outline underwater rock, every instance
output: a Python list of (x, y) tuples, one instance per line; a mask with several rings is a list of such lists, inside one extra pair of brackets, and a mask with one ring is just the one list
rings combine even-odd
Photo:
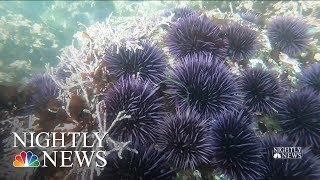
[(6, 86), (4, 85), (0, 85), (0, 109), (12, 109), (16, 103), (17, 102), (18, 92), (18, 88), (15, 86), (10, 85)]

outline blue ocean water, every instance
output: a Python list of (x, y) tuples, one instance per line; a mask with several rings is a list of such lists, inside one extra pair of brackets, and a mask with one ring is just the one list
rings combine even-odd
[[(0, 72), (4, 73), (1, 78), (0, 82), (5, 83), (10, 83), (23, 81), (23, 77), (28, 77), (37, 73), (44, 72), (44, 67), (45, 63), (49, 63), (56, 66), (59, 60), (55, 57), (59, 55), (59, 50), (64, 47), (71, 44), (73, 38), (73, 34), (81, 29), (77, 22), (80, 22), (88, 26), (98, 21), (103, 21), (113, 11), (115, 11), (114, 6), (112, 1), (26, 1), (4, 1), (0, 3), (1, 31), (1, 37), (2, 45), (0, 51)], [(31, 62), (30, 69), (25, 69), (13, 70), (17, 72), (12, 73), (12, 69), (7, 69), (8, 66), (17, 60), (24, 61), (27, 63)]]

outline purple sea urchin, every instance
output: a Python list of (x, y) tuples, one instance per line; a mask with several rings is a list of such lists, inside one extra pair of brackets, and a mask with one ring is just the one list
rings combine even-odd
[(59, 94), (59, 88), (55, 82), (53, 80), (48, 74), (44, 74), (42, 75), (38, 75), (34, 77), (28, 82), (27, 87), (27, 88), (31, 90), (31, 95), (27, 99), (27, 105), (31, 105), (32, 106), (36, 109), (46, 109), (49, 102), (49, 101), (57, 98)]
[(113, 152), (106, 158), (107, 164), (104, 169), (100, 175), (97, 179), (131, 180), (147, 180), (151, 179), (156, 180), (171, 180), (175, 175), (175, 171), (169, 167), (163, 154), (154, 149), (152, 146), (146, 147), (136, 145), (134, 148), (139, 152), (137, 153), (127, 150), (122, 153), (122, 159), (119, 158), (117, 152)]
[(278, 118), (280, 125), (284, 131), (288, 136), (289, 140), (297, 141), (299, 146), (311, 146), (315, 148), (320, 148), (320, 96), (315, 92), (309, 89), (305, 89), (298, 91), (291, 94), (285, 99), (284, 104), (280, 108), (278, 112)]
[(310, 42), (311, 37), (308, 33), (309, 26), (302, 20), (297, 18), (287, 17), (276, 17), (270, 24), (267, 30), (267, 35), (273, 48), (292, 56), (293, 55), (299, 54), (307, 49)]
[(276, 147), (296, 147), (296, 144), (287, 140), (285, 137), (279, 135), (273, 134), (274, 135), (269, 135), (263, 138), (261, 142), (262, 142), (262, 157), (263, 161), (266, 165), (266, 171), (264, 179), (271, 180), (278, 179), (276, 180), (291, 179), (294, 175), (294, 177), (299, 176), (299, 179), (308, 179), (312, 176), (320, 176), (320, 167), (319, 158), (310, 151), (310, 149), (302, 148), (302, 152), (301, 159), (275, 159), (273, 156), (273, 149)]
[(155, 142), (156, 133), (156, 129), (158, 122), (162, 116), (163, 112), (162, 107), (162, 97), (160, 97), (157, 91), (158, 89), (153, 86), (150, 81), (144, 81), (136, 79), (130, 78), (121, 78), (108, 92), (105, 98), (107, 115), (107, 124), (111, 124), (116, 117), (119, 112), (124, 110), (126, 115), (130, 115), (132, 118), (124, 119), (118, 122), (110, 132), (111, 136), (116, 139), (122, 141), (127, 141), (140, 142), (146, 144)]
[(227, 40), (228, 38), (229, 47), (228, 54), (231, 59), (234, 60), (238, 61), (247, 60), (253, 57), (257, 52), (260, 46), (260, 44), (258, 40), (258, 35), (256, 31), (250, 29), (250, 28), (242, 26), (238, 24), (233, 24), (227, 28), (225, 33)]
[(209, 157), (211, 153), (211, 140), (209, 134), (208, 120), (203, 118), (195, 112), (190, 110), (181, 112), (179, 111), (174, 115), (169, 115), (164, 118), (164, 122), (160, 124), (160, 132), (158, 142), (159, 147), (164, 153), (168, 160), (176, 167), (180, 169), (185, 169), (189, 168), (194, 169), (200, 165), (204, 164), (209, 162)]
[(231, 179), (256, 179), (263, 175), (264, 167), (261, 163), (259, 141), (252, 128), (248, 124), (250, 117), (242, 111), (225, 111), (225, 112), (216, 117), (214, 121), (212, 121), (211, 126), (212, 130), (211, 130), (213, 141), (213, 164), (217, 167), (220, 172), (225, 174)]
[(302, 76), (300, 79), (300, 84), (301, 88), (309, 88), (319, 93), (320, 93), (320, 63), (316, 63), (305, 69), (303, 73), (302, 72)]
[(240, 78), (239, 83), (240, 90), (242, 91), (244, 98), (244, 103), (248, 108), (254, 112), (257, 112), (269, 114), (273, 114), (281, 105), (282, 99), (281, 99), (283, 95), (282, 90), (280, 83), (275, 75), (259, 67), (258, 68), (254, 68), (243, 72)]
[(175, 8), (173, 11), (174, 15), (172, 21), (176, 21), (184, 18), (187, 18), (191, 16), (196, 16), (199, 14), (196, 11), (190, 8), (184, 7), (186, 8)]
[(227, 54), (228, 45), (226, 40), (222, 37), (222, 33), (219, 27), (208, 19), (207, 17), (189, 16), (191, 17), (184, 18), (175, 23), (171, 28), (168, 33), (168, 35), (166, 40), (166, 44), (169, 48), (169, 52), (177, 58), (182, 58), (187, 55), (202, 52), (207, 52), (211, 53), (215, 56), (222, 60), (224, 60)]
[(192, 55), (187, 55), (177, 67), (172, 71), (167, 84), (168, 88), (169, 97), (178, 108), (185, 110), (190, 107), (202, 114), (209, 115), (215, 115), (225, 109), (235, 109), (240, 102), (237, 85), (231, 73), (224, 64), (213, 60), (214, 57), (210, 54), (196, 54)]
[(250, 11), (249, 12), (241, 13), (241, 18), (252, 23), (259, 25), (262, 23), (262, 14), (256, 12)]
[(108, 69), (111, 76), (115, 76), (116, 78), (133, 76), (138, 76), (145, 80), (150, 80), (154, 83), (159, 83), (164, 79), (164, 75), (166, 70), (166, 60), (164, 55), (162, 51), (156, 46), (146, 42), (142, 42), (141, 45), (143, 49), (136, 49), (135, 51), (131, 50), (127, 50), (126, 47), (121, 47), (117, 50), (115, 47), (111, 48), (109, 52), (102, 58), (106, 60)]

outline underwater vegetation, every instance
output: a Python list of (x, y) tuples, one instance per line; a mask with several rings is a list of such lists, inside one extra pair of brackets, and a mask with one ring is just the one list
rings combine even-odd
[[(117, 11), (102, 20), (88, 26), (79, 22), (79, 29), (70, 45), (62, 48), (57, 67), (46, 63), (46, 73), (35, 76), (27, 82), (14, 86), (0, 85), (0, 105), (5, 108), (0, 110), (0, 168), (8, 172), (0, 172), (0, 179), (21, 179), (38, 176), (47, 179), (120, 179), (129, 180), (170, 179), (174, 180), (199, 179), (209, 180), (216, 179), (288, 179), (295, 175), (307, 180), (308, 176), (320, 177), (320, 103), (319, 86), (320, 82), (319, 49), (320, 21), (314, 15), (320, 8), (319, 2), (251, 2), (247, 1), (235, 2), (218, 1), (214, 3), (197, 1), (181, 1), (180, 5), (170, 1), (133, 1), (130, 5), (120, 1), (115, 7)], [(18, 172), (12, 165), (12, 160), (23, 148), (13, 148), (11, 132), (33, 132), (38, 133), (42, 131), (55, 132), (87, 132), (88, 143), (93, 147), (83, 147), (83, 137), (76, 138), (77, 150), (84, 150), (89, 152), (106, 151), (102, 158), (107, 162), (106, 167), (82, 167), (76, 166), (63, 170), (54, 167), (30, 169)], [(288, 147), (299, 147), (303, 152), (301, 159), (274, 159), (274, 147)], [(103, 142), (103, 147), (99, 147), (93, 132), (107, 133)], [(69, 139), (67, 147), (47, 147), (48, 151), (72, 149)], [(29, 147), (36, 153), (44, 150), (38, 147)], [(88, 15), (75, 13), (78, 19)], [(102, 160), (93, 156), (92, 163)], [(39, 160), (44, 157), (39, 153)], [(71, 162), (76, 159), (72, 155)], [(11, 89), (13, 94), (7, 94)]]

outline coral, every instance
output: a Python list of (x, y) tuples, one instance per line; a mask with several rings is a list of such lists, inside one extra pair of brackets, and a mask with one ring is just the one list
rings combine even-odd
[(27, 97), (27, 105), (33, 106), (36, 109), (46, 109), (47, 106), (50, 101), (57, 98), (59, 94), (59, 89), (58, 85), (54, 82), (50, 75), (46, 74), (42, 74), (44, 75), (38, 75), (32, 78), (28, 83), (26, 87), (27, 88), (31, 91), (29, 97)]
[(308, 88), (312, 89), (317, 92), (320, 93), (320, 63), (316, 63), (307, 68), (303, 71), (302, 76), (300, 79), (299, 84), (301, 88)]
[[(276, 134), (270, 134), (262, 138), (261, 142), (262, 146), (262, 157), (263, 161), (266, 165), (266, 171), (264, 179), (286, 179), (292, 179), (293, 176), (305, 177), (306, 178), (312, 176), (320, 176), (320, 164), (319, 158), (315, 155), (307, 148), (302, 148), (303, 155), (301, 159), (277, 159), (273, 158), (273, 147), (296, 147), (295, 143), (289, 141), (283, 136)], [(287, 178), (284, 176), (288, 176)]]
[(190, 109), (186, 111), (179, 111), (175, 114), (167, 115), (164, 119), (160, 126), (160, 132), (159, 136), (158, 141), (159, 148), (163, 151), (168, 161), (170, 161), (173, 165), (179, 169), (187, 169), (189, 168), (194, 169), (201, 165), (209, 162), (209, 157), (211, 153), (211, 140), (209, 135), (208, 120), (203, 118), (198, 114)]
[(272, 114), (276, 112), (276, 109), (280, 107), (281, 105), (283, 93), (281, 88), (280, 83), (277, 78), (273, 73), (263, 69), (260, 67), (256, 67), (256, 68), (245, 70), (239, 80), (239, 87), (242, 93), (243, 93), (244, 103), (250, 110), (261, 113)]
[(311, 39), (310, 35), (308, 33), (309, 26), (303, 20), (296, 18), (288, 17), (284, 17), (280, 16), (273, 19), (271, 23), (269, 25), (267, 31), (267, 35), (273, 48), (274, 48), (291, 56), (294, 55), (304, 52), (308, 47)]
[(241, 18), (252, 23), (259, 25), (261, 24), (263, 20), (262, 16), (263, 15), (257, 12), (251, 11), (248, 12), (245, 12), (244, 14), (244, 12), (240, 14)]
[(126, 47), (119, 47), (121, 48), (112, 47), (103, 58), (107, 62), (108, 68), (110, 75), (118, 78), (122, 77), (127, 77), (135, 75), (140, 77), (145, 80), (150, 80), (155, 83), (159, 83), (164, 79), (164, 75), (166, 70), (166, 60), (164, 55), (162, 51), (157, 46), (150, 43), (145, 42), (141, 44), (142, 49), (132, 50), (127, 50)]
[(315, 92), (309, 89), (304, 89), (299, 91), (298, 91), (291, 94), (285, 99), (284, 103), (280, 108), (278, 114), (278, 118), (280, 125), (284, 131), (288, 136), (289, 140), (297, 141), (299, 146), (311, 146), (315, 148), (320, 148), (320, 138), (319, 140), (320, 132), (320, 96)]
[(211, 126), (213, 153), (213, 164), (217, 167), (220, 172), (225, 174), (231, 179), (257, 179), (262, 176), (264, 169), (260, 156), (260, 150), (259, 141), (252, 128), (247, 124), (249, 117), (242, 111), (226, 111), (218, 116), (212, 121)]
[(225, 34), (225, 35), (228, 40), (229, 45), (228, 54), (231, 59), (237, 61), (247, 60), (253, 57), (257, 52), (260, 46), (260, 44), (258, 40), (258, 35), (256, 31), (252, 30), (248, 27), (242, 26), (238, 24), (232, 24), (226, 29)]
[(135, 145), (134, 149), (138, 150), (136, 152), (127, 150), (122, 153), (122, 158), (120, 159), (117, 152), (113, 152), (106, 158), (107, 164), (101, 174), (96, 179), (114, 179), (133, 180), (142, 179), (167, 180), (171, 180), (175, 175), (175, 171), (169, 167), (167, 163), (164, 155), (156, 150), (151, 146), (147, 147)]
[(227, 41), (222, 37), (223, 35), (218, 25), (217, 25), (207, 18), (205, 17), (191, 16), (187, 18), (184, 18), (173, 24), (168, 33), (166, 40), (166, 44), (169, 49), (169, 52), (177, 58), (182, 58), (187, 55), (190, 54), (202, 52), (207, 52), (211, 53), (215, 56), (222, 60), (224, 60), (227, 54), (227, 48), (228, 50)]
[(213, 61), (214, 57), (210, 54), (205, 54), (200, 54), (188, 55), (184, 58), (182, 60), (180, 64), (172, 70), (167, 84), (169, 97), (177, 107), (184, 110), (190, 107), (193, 108), (200, 113), (206, 115), (216, 115), (224, 109), (234, 109), (240, 102), (238, 93), (239, 93), (236, 82), (233, 76), (226, 66), (218, 61)]
[(156, 130), (163, 113), (162, 108), (163, 104), (162, 99), (157, 92), (159, 88), (155, 88), (149, 81), (144, 81), (132, 78), (121, 78), (107, 93), (105, 100), (106, 106), (107, 118), (106, 122), (110, 125), (113, 121), (118, 112), (124, 110), (126, 114), (132, 117), (118, 122), (110, 132), (111, 134), (110, 136), (120, 141), (127, 141), (140, 142), (145, 144), (154, 143), (156, 135)]

